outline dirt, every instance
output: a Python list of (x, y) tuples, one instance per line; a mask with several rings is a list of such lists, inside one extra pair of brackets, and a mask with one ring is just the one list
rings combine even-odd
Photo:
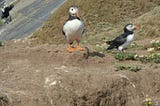
[[(86, 45), (89, 49), (89, 57), (87, 58), (85, 57), (86, 51), (70, 53), (66, 52), (66, 45), (52, 45), (46, 44), (39, 46), (32, 46), (28, 40), (16, 40), (14, 41), (6, 42), (5, 45), (0, 47), (0, 106), (140, 106), (147, 95), (152, 99), (154, 104), (158, 103), (160, 106), (160, 97), (159, 99), (160, 91), (160, 74), (159, 70), (160, 66), (159, 64), (148, 63), (146, 64), (136, 61), (124, 61), (122, 62), (115, 60), (113, 56), (109, 53), (99, 53), (95, 51), (93, 45)], [(123, 64), (138, 65), (143, 69), (137, 72), (132, 72), (127, 70), (121, 71), (115, 71), (115, 64), (119, 64)]]

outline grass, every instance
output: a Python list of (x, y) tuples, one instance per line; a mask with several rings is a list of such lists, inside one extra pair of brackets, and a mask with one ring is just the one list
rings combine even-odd
[(157, 105), (154, 105), (152, 100), (153, 99), (146, 97), (141, 106), (155, 106)]
[(160, 54), (155, 54), (153, 53), (149, 55), (141, 56), (140, 55), (139, 60), (143, 63), (153, 62), (159, 64), (160, 62)]
[[(158, 4), (160, 3), (155, 0), (150, 1), (146, 0), (136, 0), (135, 2), (132, 0), (122, 1), (116, 0), (112, 1), (108, 0), (68, 0), (58, 9), (52, 15), (49, 20), (45, 22), (44, 26), (33, 34), (33, 36), (31, 36), (32, 42), (33, 45), (37, 45), (46, 43), (51, 44), (62, 44), (66, 43), (65, 38), (62, 34), (62, 29), (63, 25), (68, 17), (68, 9), (71, 5), (75, 5), (79, 6), (81, 15), (81, 18), (85, 25), (85, 32), (81, 43), (93, 45), (95, 45), (99, 44), (100, 46), (95, 46), (95, 49), (97, 52), (104, 53), (105, 51), (106, 46), (101, 46), (105, 41), (103, 41), (114, 37), (123, 32), (123, 27), (124, 25), (132, 20), (134, 20), (133, 22), (137, 23), (141, 26), (137, 33), (135, 34), (139, 36), (135, 39), (143, 40), (142, 39), (147, 36), (150, 38), (154, 37), (158, 35), (159, 35), (160, 29), (159, 31), (160, 21), (160, 7)], [(156, 63), (160, 63), (159, 55), (153, 54), (142, 56), (138, 56), (134, 53), (114, 53), (114, 58), (120, 61), (131, 60), (140, 61), (144, 63), (152, 62)], [(145, 49), (143, 45), (138, 45), (134, 42), (127, 48), (132, 49), (136, 49), (140, 50)], [(151, 46), (157, 50), (156, 52), (158, 52), (159, 48), (159, 43), (152, 43)]]
[(0, 106), (8, 106), (8, 99), (6, 97), (0, 96)]
[(115, 65), (116, 71), (124, 70), (128, 70), (133, 72), (137, 72), (141, 70), (142, 68), (140, 66), (132, 65), (127, 65), (121, 64), (117, 64)]
[(96, 52), (103, 53), (106, 51), (106, 48), (101, 47), (97, 47), (95, 48)]
[(156, 53), (152, 53), (147, 55), (138, 55), (134, 53), (125, 53), (117, 52), (119, 53), (114, 53), (114, 58), (120, 61), (130, 60), (141, 61), (143, 63), (147, 63), (151, 62), (159, 64), (160, 62), (160, 54)]
[(140, 45), (139, 45), (135, 42), (132, 43), (126, 48), (131, 49), (137, 49), (144, 50), (146, 48), (144, 46)]
[(141, 27), (141, 28), (138, 33), (138, 35), (142, 36), (155, 37), (159, 35), (160, 29), (158, 28), (160, 25), (160, 21), (159, 23), (160, 17), (160, 6), (159, 6), (157, 7), (156, 7), (151, 11), (145, 14), (144, 14), (138, 18), (137, 18), (135, 22), (139, 24)]
[(160, 41), (158, 40), (153, 40), (155, 41), (151, 41), (151, 43), (152, 47), (156, 50), (159, 50), (160, 48)]
[(103, 53), (106, 51), (106, 43), (102, 44), (103, 45), (96, 44), (95, 48), (96, 52)]
[(114, 54), (114, 58), (120, 61), (129, 60), (136, 60), (135, 56), (137, 55), (134, 53), (127, 53), (119, 52)]
[[(102, 38), (106, 36), (109, 37), (116, 35), (117, 31), (116, 27), (121, 27), (125, 24), (134, 19), (134, 18), (139, 16), (146, 12), (151, 10), (157, 5), (155, 1), (148, 2), (147, 0), (136, 0), (136, 3), (132, 0), (122, 1), (116, 0), (112, 1), (108, 0), (68, 0), (58, 9), (57, 9), (47, 22), (46, 21), (44, 25), (42, 28), (35, 32), (31, 38), (32, 40), (32, 44), (42, 44), (46, 43), (53, 44), (59, 44), (64, 43), (66, 42), (64, 37), (61, 32), (63, 24), (68, 17), (68, 8), (72, 5), (76, 5), (80, 7), (81, 17), (81, 18), (84, 22), (85, 26), (85, 34), (84, 32), (85, 39), (88, 43), (93, 42), (96, 44), (97, 42), (101, 42), (101, 39), (96, 39), (100, 37)], [(139, 5), (136, 4), (143, 4), (144, 9)], [(107, 34), (102, 34), (102, 33), (106, 33)], [(119, 29), (122, 30), (121, 28)]]

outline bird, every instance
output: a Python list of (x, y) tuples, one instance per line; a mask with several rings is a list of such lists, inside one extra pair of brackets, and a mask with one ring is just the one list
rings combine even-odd
[(105, 42), (110, 45), (109, 46), (106, 50), (117, 49), (122, 52), (123, 52), (124, 48), (126, 48), (130, 43), (131, 45), (132, 40), (133, 42), (134, 36), (134, 30), (140, 29), (139, 28), (139, 26), (137, 25), (135, 25), (131, 23), (130, 23), (126, 25), (125, 25), (124, 29), (124, 33), (120, 35), (114, 39), (110, 41)]
[(14, 6), (13, 4), (12, 4), (8, 6), (6, 5), (2, 8), (2, 12), (1, 19), (6, 18), (8, 18), (10, 16), (9, 12), (11, 11)]
[[(72, 52), (76, 50), (81, 51), (82, 51), (85, 49), (80, 46), (80, 41), (81, 41), (84, 30), (84, 24), (80, 18), (79, 13), (79, 8), (76, 6), (70, 6), (69, 11), (69, 16), (68, 18), (64, 24), (62, 30), (62, 32), (66, 39), (68, 44), (68, 52), (72, 53)], [(74, 41), (78, 42), (77, 43), (76, 47), (74, 49), (73, 44)]]

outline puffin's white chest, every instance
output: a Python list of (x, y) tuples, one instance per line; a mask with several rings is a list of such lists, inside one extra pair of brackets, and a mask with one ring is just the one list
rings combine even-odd
[(118, 50), (121, 50), (126, 47), (133, 41), (134, 35), (135, 34), (132, 34), (128, 35), (125, 43), (118, 47)]
[(83, 25), (82, 21), (81, 21), (77, 19), (73, 19), (75, 20), (70, 20), (66, 22), (63, 28), (64, 33), (65, 31), (66, 36), (79, 35), (81, 35), (82, 34), (84, 25)]
[(127, 41), (125, 42), (130, 42), (130, 44), (134, 37), (134, 34), (129, 34), (131, 35), (127, 36)]

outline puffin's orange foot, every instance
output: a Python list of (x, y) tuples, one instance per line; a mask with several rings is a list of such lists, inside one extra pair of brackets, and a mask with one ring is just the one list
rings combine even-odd
[(74, 49), (73, 47), (68, 47), (68, 52), (71, 53), (75, 50)]
[(85, 49), (79, 46), (79, 45), (75, 48), (79, 51), (84, 51)]

